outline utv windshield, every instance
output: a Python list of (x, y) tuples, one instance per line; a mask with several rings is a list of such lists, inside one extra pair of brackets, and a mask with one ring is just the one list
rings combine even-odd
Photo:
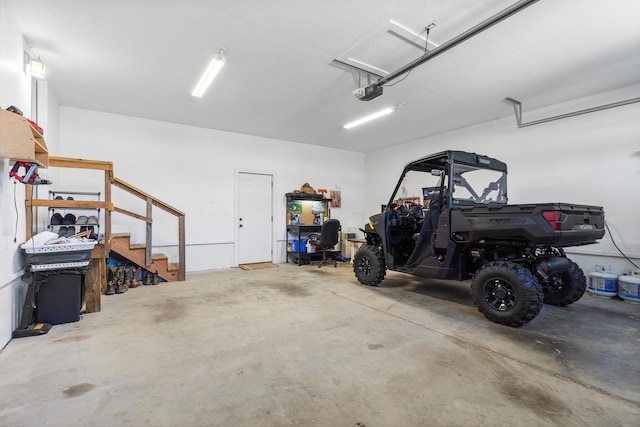
[[(417, 207), (420, 208), (428, 208), (432, 199), (437, 196), (441, 184), (442, 176), (441, 171), (408, 170), (404, 175), (399, 183), (396, 191), (393, 195), (390, 203), (392, 208), (403, 206), (409, 209)], [(386, 207), (387, 206), (383, 206), (383, 211)]]
[(503, 204), (507, 204), (506, 172), (480, 168), (475, 166), (459, 163), (454, 163), (452, 173), (452, 201), (453, 205), (467, 204), (493, 204), (498, 203)]

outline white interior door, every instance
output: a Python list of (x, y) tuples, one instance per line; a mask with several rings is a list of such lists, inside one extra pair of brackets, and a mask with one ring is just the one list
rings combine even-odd
[(272, 175), (239, 172), (238, 178), (238, 216), (237, 220), (238, 234), (238, 264), (245, 264), (272, 261), (272, 228), (273, 224), (272, 207)]

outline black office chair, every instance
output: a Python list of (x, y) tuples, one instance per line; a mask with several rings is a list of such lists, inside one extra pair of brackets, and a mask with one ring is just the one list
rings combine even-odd
[[(340, 222), (336, 219), (330, 219), (322, 225), (320, 233), (313, 233), (309, 234), (309, 244), (315, 245), (316, 249), (322, 250), (322, 261), (317, 264), (319, 269), (323, 264), (328, 264), (327, 259), (327, 251), (335, 246), (339, 240)], [(337, 267), (337, 262), (334, 255), (332, 263)]]

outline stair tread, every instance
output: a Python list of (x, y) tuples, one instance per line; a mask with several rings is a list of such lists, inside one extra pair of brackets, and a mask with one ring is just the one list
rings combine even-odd
[[(133, 244), (123, 239), (114, 239), (111, 250), (135, 264), (150, 272), (157, 272), (162, 279), (169, 281), (175, 281), (179, 280), (180, 263), (169, 264), (167, 255), (162, 253), (155, 253), (151, 254), (151, 264), (147, 266), (145, 262), (145, 255), (142, 249), (146, 249), (146, 244)], [(131, 237), (126, 234), (121, 234), (117, 237)]]
[(130, 237), (132, 236), (128, 233), (112, 233), (111, 236), (113, 238), (123, 238)]

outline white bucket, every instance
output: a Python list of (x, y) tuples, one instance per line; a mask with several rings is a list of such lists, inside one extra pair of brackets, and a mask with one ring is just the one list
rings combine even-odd
[(640, 272), (636, 271), (633, 275), (623, 275), (618, 277), (618, 296), (627, 302), (631, 303), (640, 304)]
[(610, 297), (615, 297), (618, 293), (618, 277), (603, 267), (596, 265), (596, 271), (589, 273), (588, 278), (588, 285), (587, 290), (595, 296)]

